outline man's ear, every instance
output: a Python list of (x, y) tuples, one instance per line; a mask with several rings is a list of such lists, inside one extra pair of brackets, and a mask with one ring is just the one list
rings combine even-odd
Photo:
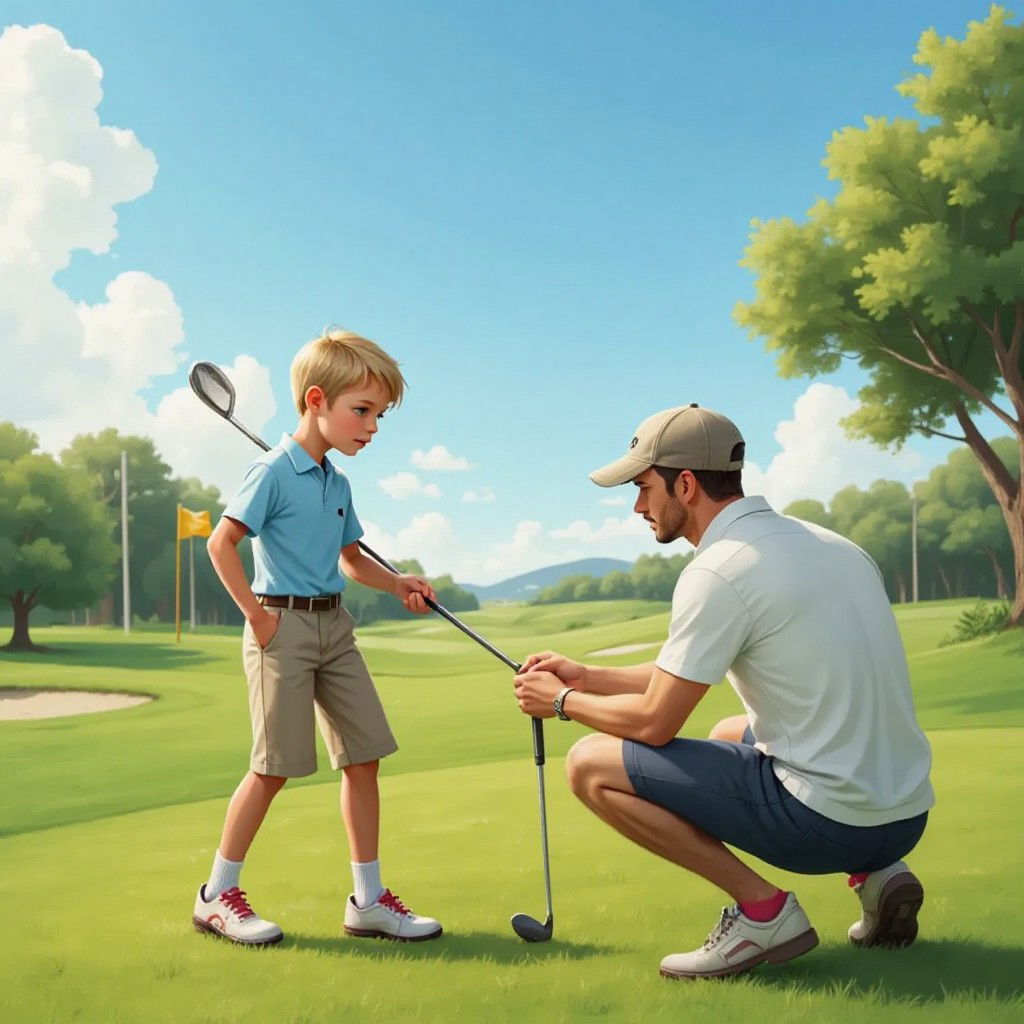
[(681, 502), (692, 498), (696, 486), (696, 482), (692, 475), (686, 471), (682, 471), (676, 478), (673, 488), (675, 498)]

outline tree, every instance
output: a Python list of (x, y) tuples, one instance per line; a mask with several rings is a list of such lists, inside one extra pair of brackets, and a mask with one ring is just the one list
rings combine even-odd
[(41, 650), (30, 641), (29, 618), (32, 610), (41, 603), (56, 609), (71, 609), (93, 600), (106, 589), (114, 573), (117, 549), (110, 538), (110, 521), (106, 508), (94, 495), (93, 482), (87, 474), (62, 468), (51, 456), (36, 451), (36, 437), (5, 422), (0, 425), (0, 591), (10, 602), (14, 617), (14, 630), (5, 650), (28, 651)]
[[(80, 435), (60, 454), (63, 465), (90, 475), (97, 495), (110, 511), (111, 537), (120, 548), (121, 495), (120, 471), (122, 450), (126, 451), (128, 464), (129, 562), (132, 595), (148, 596), (145, 584), (149, 562), (155, 557), (162, 557), (169, 537), (173, 542), (175, 527), (174, 516), (179, 493), (170, 477), (170, 467), (160, 458), (151, 439), (120, 434), (112, 427), (94, 435)], [(101, 620), (109, 621), (122, 615), (120, 587), (104, 595)], [(154, 606), (150, 603), (144, 614)], [(173, 601), (173, 582), (170, 596)]]
[(833, 518), (826, 509), (822, 502), (811, 499), (800, 499), (791, 503), (783, 510), (783, 514), (830, 529), (835, 529)]
[[(1024, 27), (1010, 24), (1006, 10), (994, 5), (986, 21), (970, 23), (965, 40), (941, 39), (933, 29), (922, 34), (914, 61), (925, 69), (899, 85), (900, 94), (912, 99), (922, 120), (867, 118), (865, 128), (847, 128), (832, 135), (825, 162), (830, 177), (840, 183), (835, 199), (816, 201), (803, 224), (786, 219), (755, 223), (743, 263), (757, 275), (755, 300), (737, 305), (736, 319), (777, 353), (779, 372), (786, 377), (834, 372), (844, 358), (856, 360), (871, 380), (860, 392), (861, 407), (844, 422), (849, 434), (898, 448), (913, 433), (951, 437), (968, 445), (998, 503), (1014, 552), (1014, 599), (1009, 622), (1024, 625), (1024, 504), (1021, 492), (1024, 438)], [(1005, 467), (974, 421), (983, 409), (995, 414), (1012, 432), (1017, 447), (1014, 472)], [(959, 434), (948, 433), (951, 418), (960, 426)]]

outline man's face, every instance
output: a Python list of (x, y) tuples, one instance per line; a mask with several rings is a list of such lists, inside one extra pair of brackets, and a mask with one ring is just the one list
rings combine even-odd
[(632, 480), (638, 490), (634, 511), (642, 516), (651, 526), (659, 543), (666, 544), (682, 537), (690, 516), (690, 512), (667, 487), (661, 475), (652, 467)]
[(355, 388), (339, 393), (330, 407), (322, 406), (317, 412), (317, 425), (321, 434), (331, 447), (346, 455), (354, 456), (371, 442), (378, 429), (378, 421), (390, 404), (388, 393), (380, 383), (371, 377)]

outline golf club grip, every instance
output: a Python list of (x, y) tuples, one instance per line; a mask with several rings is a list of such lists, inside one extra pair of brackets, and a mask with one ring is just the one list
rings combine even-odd
[(531, 720), (532, 724), (535, 764), (541, 767), (545, 762), (544, 736), (543, 733), (543, 720), (534, 716)]

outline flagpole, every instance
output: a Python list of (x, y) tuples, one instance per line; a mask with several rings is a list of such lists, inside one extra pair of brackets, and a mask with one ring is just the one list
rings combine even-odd
[(190, 631), (194, 633), (196, 626), (195, 589), (194, 544), (194, 536), (190, 535), (189, 539), (190, 553)]
[(121, 485), (122, 545), (123, 601), (123, 629), (125, 634), (130, 633), (131, 613), (130, 590), (128, 525), (127, 478), (127, 451), (121, 450)]
[(175, 529), (176, 577), (175, 595), (176, 641), (180, 643), (181, 639), (181, 580), (180, 531), (181, 509), (180, 503), (177, 507)]

